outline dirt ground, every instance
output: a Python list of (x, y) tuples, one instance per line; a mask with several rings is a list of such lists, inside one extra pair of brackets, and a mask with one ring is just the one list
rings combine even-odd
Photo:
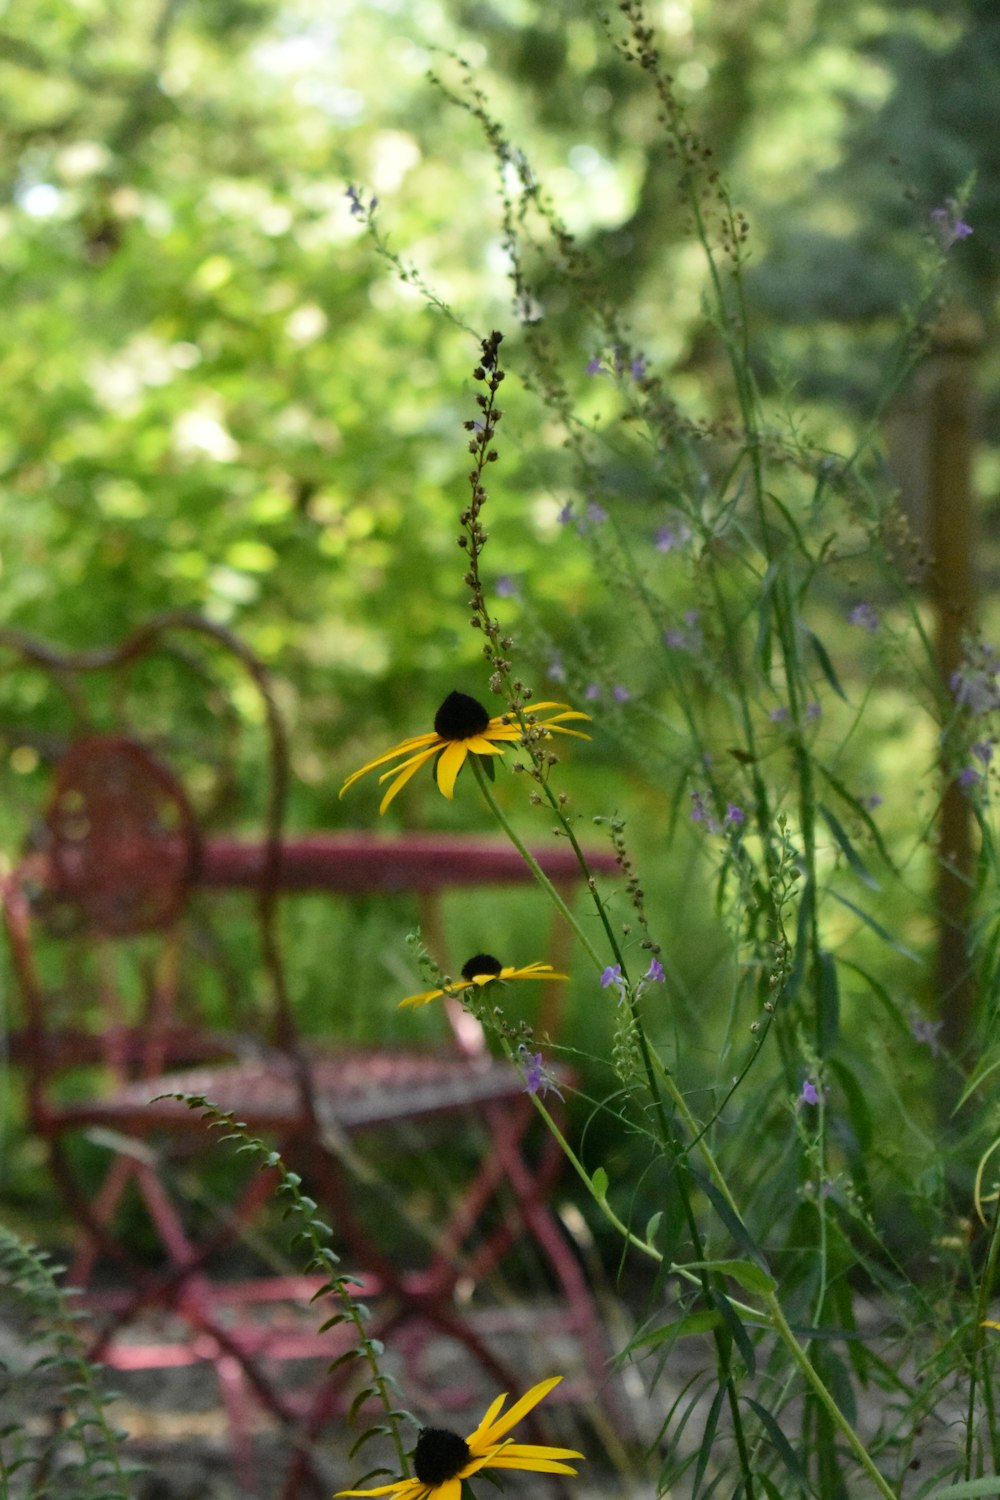
[[(130, 1469), (128, 1500), (293, 1500), (285, 1486), (297, 1443), (245, 1393), (232, 1399), (237, 1422), (245, 1425), (244, 1463), (241, 1468), (215, 1365), (207, 1360), (175, 1369), (103, 1370), (100, 1383), (113, 1397), (105, 1408), (108, 1420), (122, 1433), (121, 1456)], [(504, 1328), (489, 1344), (516, 1376), (512, 1397), (547, 1375), (563, 1373), (563, 1384), (538, 1408), (539, 1430), (528, 1439), (574, 1447), (587, 1456), (570, 1488), (536, 1475), (511, 1475), (504, 1482), (509, 1495), (573, 1495), (574, 1500), (651, 1500), (655, 1489), (643, 1450), (655, 1430), (655, 1417), (636, 1372), (609, 1372), (602, 1389), (595, 1391), (574, 1336), (546, 1330), (552, 1310), (538, 1303), (504, 1313)], [(407, 1368), (390, 1345), (383, 1362), (386, 1372), (399, 1378), (400, 1404), (413, 1412), (417, 1423), (470, 1431), (498, 1391), (496, 1384), (456, 1342), (436, 1335), (415, 1351)], [(371, 1406), (352, 1422), (341, 1408), (308, 1445), (311, 1473), (294, 1492), (294, 1500), (311, 1500), (356, 1482), (379, 1462), (394, 1470), (391, 1446), (374, 1438), (353, 1458), (350, 1449), (364, 1429), (380, 1419)], [(56, 1479), (40, 1494), (31, 1488), (32, 1464), (10, 1479), (9, 1500), (80, 1500), (68, 1478)], [(286, 1393), (294, 1384), (313, 1391), (323, 1379), (326, 1364), (313, 1361), (282, 1366), (279, 1378)], [(31, 1357), (0, 1308), (0, 1364), (13, 1371)], [(4, 1414), (34, 1429), (30, 1448), (41, 1453), (51, 1441), (39, 1408), (21, 1415), (10, 1409)], [(403, 1426), (406, 1447), (416, 1441), (416, 1425)], [(435, 1404), (434, 1391), (446, 1392), (449, 1405)], [(612, 1322), (621, 1316), (611, 1307)]]

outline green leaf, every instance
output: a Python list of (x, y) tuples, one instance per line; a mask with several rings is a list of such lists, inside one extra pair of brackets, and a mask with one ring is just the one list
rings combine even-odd
[(727, 1388), (724, 1383), (719, 1385), (707, 1417), (698, 1455), (698, 1460), (692, 1488), (692, 1498), (696, 1500), (701, 1490), (701, 1485), (712, 1455), (721, 1407), (727, 1395)]
[(799, 1493), (808, 1497), (813, 1493), (807, 1477), (788, 1440), (773, 1416), (765, 1407), (752, 1398), (746, 1397), (747, 1403), (757, 1416), (765, 1430), (772, 1445), (785, 1466), (791, 1479)]
[(720, 1312), (715, 1309), (702, 1308), (688, 1314), (678, 1321), (665, 1324), (644, 1334), (628, 1344), (629, 1352), (640, 1349), (650, 1350), (665, 1342), (703, 1334), (719, 1326), (722, 1320)]
[(840, 699), (846, 703), (849, 701), (840, 683), (830, 658), (825, 647), (817, 635), (810, 630), (806, 629), (805, 634), (816, 655), (821, 670), (829, 685)]
[(978, 1478), (947, 1485), (931, 1491), (923, 1500), (981, 1500), (981, 1497), (1000, 1497), (1000, 1476)]
[(348, 1424), (353, 1424), (359, 1411), (366, 1401), (378, 1394), (374, 1386), (365, 1385), (355, 1395), (348, 1410), (347, 1418)]
[(818, 1037), (820, 1054), (825, 1057), (831, 1052), (837, 1041), (839, 1029), (839, 989), (835, 961), (829, 952), (821, 951), (818, 956), (819, 981), (818, 986)]
[(742, 1259), (725, 1259), (686, 1263), (686, 1269), (707, 1269), (733, 1278), (746, 1290), (754, 1294), (767, 1295), (774, 1291), (777, 1284), (773, 1276), (757, 1263)]
[(914, 962), (920, 962), (919, 957), (913, 951), (893, 937), (885, 928), (867, 913), (853, 902), (836, 891), (831, 889), (829, 895), (851, 911), (892, 949), (902, 956)]
[(836, 1077), (845, 1096), (848, 1108), (848, 1115), (862, 1154), (866, 1154), (871, 1148), (874, 1140), (874, 1127), (871, 1112), (865, 1092), (849, 1068), (840, 1062), (831, 1060), (829, 1066)]
[(852, 794), (841, 780), (827, 767), (821, 763), (817, 763), (818, 770), (828, 784), (863, 823), (868, 831), (881, 857), (889, 868), (895, 872), (895, 866), (878, 826), (868, 809)]
[(819, 810), (827, 824), (834, 839), (852, 870), (863, 883), (873, 890), (881, 889), (878, 883), (854, 848), (844, 828), (833, 812), (824, 804), (819, 804)]
[(362, 1351), (356, 1347), (351, 1347), (335, 1358), (327, 1367), (327, 1373), (331, 1374), (343, 1365), (353, 1360), (356, 1360), (362, 1357)]
[[(772, 1290), (775, 1284), (764, 1257), (744, 1224), (712, 1181), (698, 1168), (688, 1162), (688, 1171), (711, 1202), (716, 1211), (737, 1244), (757, 1266), (767, 1279), (767, 1290)], [(733, 1261), (732, 1265), (741, 1265), (742, 1261)]]
[[(390, 1429), (382, 1424), (367, 1429), (355, 1442), (350, 1449), (348, 1457), (353, 1459), (363, 1446), (373, 1438), (380, 1436), (391, 1435)], [(388, 1471), (381, 1469), (375, 1472), (383, 1473)]]
[(954, 1114), (966, 1103), (969, 1098), (1000, 1066), (1000, 1052), (982, 1059), (965, 1086), (954, 1108)]
[(841, 957), (837, 960), (842, 966), (858, 976), (870, 989), (875, 997), (883, 1006), (890, 1021), (901, 1035), (910, 1036), (910, 1029), (906, 1019), (901, 1012), (900, 1004), (892, 998), (884, 986), (867, 971), (849, 959)]
[(754, 1473), (754, 1484), (761, 1489), (763, 1493), (767, 1496), (767, 1500), (785, 1500), (785, 1498), (768, 1476), (760, 1473)]
[(710, 1294), (713, 1302), (723, 1318), (729, 1332), (743, 1359), (749, 1377), (753, 1378), (756, 1373), (756, 1358), (752, 1342), (742, 1321), (729, 1300), (719, 1288), (711, 1287)]
[(591, 1179), (591, 1185), (594, 1194), (599, 1201), (606, 1201), (609, 1182), (607, 1171), (602, 1167), (597, 1167), (593, 1173)]

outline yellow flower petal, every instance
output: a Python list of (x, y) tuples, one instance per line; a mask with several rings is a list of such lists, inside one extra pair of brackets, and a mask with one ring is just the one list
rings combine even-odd
[(439, 988), (404, 998), (400, 1003), (400, 1008), (407, 1007), (414, 1007), (428, 1003), (435, 998), (446, 994), (451, 995), (456, 994), (472, 985), (476, 981), (470, 980), (460, 980), (446, 988)]
[(489, 739), (506, 742), (519, 740), (522, 734), (522, 730), (517, 722), (504, 723), (502, 718), (498, 717), (492, 720), (484, 733)]
[(504, 752), (502, 747), (490, 742), (502, 736), (492, 735), (482, 735), (472, 736), (460, 742), (452, 742), (462, 744), (468, 752), (480, 755), (502, 755)]
[(387, 808), (398, 793), (425, 763), (431, 759), (436, 751), (434, 746), (415, 755), (401, 767), (385, 774), (380, 778), (380, 782), (386, 779), (390, 774), (395, 777), (382, 799), (379, 809), (380, 815), (384, 814)]
[(507, 1393), (503, 1393), (494, 1399), (475, 1430), (467, 1440), (471, 1449), (476, 1442), (479, 1434), (489, 1429), (507, 1399)]
[(555, 1376), (537, 1384), (516, 1402), (505, 1415), (492, 1422), (487, 1429), (482, 1422), (473, 1437), (467, 1440), (471, 1450), (474, 1439), (480, 1453), (484, 1447), (491, 1446), (499, 1440), (545, 1397), (562, 1380), (563, 1376)]
[(335, 1492), (335, 1499), (339, 1496), (376, 1496), (393, 1494), (397, 1496), (399, 1500), (416, 1500), (426, 1488), (421, 1481), (409, 1479), (395, 1481), (381, 1486), (366, 1489), (346, 1490)]
[(492, 1462), (496, 1462), (500, 1457), (505, 1459), (513, 1457), (523, 1461), (538, 1458), (549, 1460), (584, 1459), (585, 1455), (578, 1451), (546, 1445), (526, 1444), (505, 1442)]
[(372, 770), (410, 752), (437, 742), (439, 738), (435, 731), (422, 735), (408, 738), (389, 751), (371, 761), (350, 775), (344, 782), (339, 795), (343, 796), (345, 791), (359, 779)]
[(503, 1450), (488, 1461), (486, 1467), (500, 1469), (504, 1468), (538, 1472), (559, 1473), (574, 1475), (578, 1472), (576, 1468), (561, 1462), (545, 1458), (521, 1459), (508, 1457), (507, 1450)]
[(468, 755), (468, 747), (466, 741), (450, 741), (440, 755), (437, 763), (436, 776), (438, 786), (443, 795), (449, 800), (453, 799), (457, 776)]

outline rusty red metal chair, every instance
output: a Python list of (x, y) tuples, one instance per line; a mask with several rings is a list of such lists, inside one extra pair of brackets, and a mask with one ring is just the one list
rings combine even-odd
[[(449, 1047), (348, 1047), (304, 1041), (287, 990), (277, 926), (278, 902), (292, 892), (321, 891), (347, 899), (393, 892), (418, 893), (429, 937), (439, 939), (437, 899), (449, 888), (514, 884), (531, 878), (515, 850), (493, 840), (462, 836), (329, 834), (283, 839), (281, 821), (286, 765), (284, 738), (265, 673), (238, 641), (194, 616), (163, 616), (116, 649), (72, 657), (20, 636), (5, 642), (66, 684), (128, 668), (179, 634), (193, 633), (230, 653), (258, 685), (268, 732), (269, 791), (263, 840), (214, 837), (203, 832), (182, 781), (157, 751), (130, 734), (86, 731), (70, 739), (59, 758), (40, 844), (3, 881), (4, 920), (25, 1014), (11, 1051), (25, 1068), (30, 1123), (47, 1142), (53, 1175), (81, 1233), (70, 1273), (96, 1323), (92, 1354), (123, 1370), (211, 1361), (219, 1378), (242, 1482), (254, 1494), (251, 1401), (297, 1435), (285, 1495), (329, 1489), (309, 1464), (308, 1445), (345, 1395), (336, 1378), (314, 1382), (304, 1402), (288, 1392), (282, 1362), (342, 1352), (342, 1332), (321, 1335), (260, 1311), (309, 1298), (318, 1282), (294, 1273), (220, 1276), (217, 1268), (265, 1214), (277, 1182), (274, 1171), (253, 1174), (216, 1224), (195, 1226), (167, 1166), (175, 1150), (187, 1164), (207, 1147), (204, 1119), (166, 1094), (203, 1095), (279, 1148), (319, 1201), (373, 1308), (372, 1337), (395, 1336), (416, 1378), (429, 1341), (446, 1337), (461, 1345), (505, 1389), (519, 1383), (495, 1352), (496, 1308), (485, 1333), (462, 1296), (485, 1283), (513, 1246), (527, 1238), (541, 1253), (559, 1298), (546, 1313), (549, 1330), (575, 1336), (592, 1390), (602, 1382), (607, 1349), (585, 1278), (548, 1198), (559, 1160), (548, 1136), (525, 1154), (533, 1107), (516, 1068), (489, 1053), (479, 1025), (454, 1005)], [(375, 1131), (409, 1132), (435, 1120), (458, 1121), (481, 1141), (480, 1155), (423, 1257), (401, 1265), (357, 1207), (366, 1196), (357, 1146)], [(209, 1025), (185, 984), (192, 957), (191, 912), (215, 894), (237, 891), (252, 897), (266, 999), (253, 1029)], [(108, 1158), (97, 1188), (83, 1186), (73, 1143), (83, 1133), (98, 1141)], [(572, 851), (558, 846), (537, 857), (565, 894), (581, 876)], [(135, 1224), (136, 1204), (153, 1236), (155, 1256), (137, 1254), (120, 1222)], [(149, 1314), (170, 1313), (169, 1337), (149, 1334)], [(51, 975), (52, 954), (61, 950), (71, 959), (57, 984)], [(433, 1397), (441, 1407), (463, 1393), (440, 1388)], [(120, 958), (125, 948), (132, 955), (124, 988)]]

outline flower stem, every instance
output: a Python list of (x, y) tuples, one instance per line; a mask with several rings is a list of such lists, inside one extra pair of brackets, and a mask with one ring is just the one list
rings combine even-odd
[(779, 1300), (773, 1290), (765, 1293), (764, 1298), (773, 1328), (788, 1350), (793, 1361), (811, 1388), (833, 1424), (840, 1432), (864, 1471), (884, 1500), (898, 1500), (897, 1496), (876, 1466), (860, 1438), (841, 1410), (784, 1317)]
[(494, 796), (477, 756), (471, 755), (469, 759), (480, 788), (494, 817), (505, 834), (510, 840), (550, 899), (569, 925), (599, 972), (603, 970), (603, 965), (600, 957), (581, 925), (535, 858), (514, 829)]

